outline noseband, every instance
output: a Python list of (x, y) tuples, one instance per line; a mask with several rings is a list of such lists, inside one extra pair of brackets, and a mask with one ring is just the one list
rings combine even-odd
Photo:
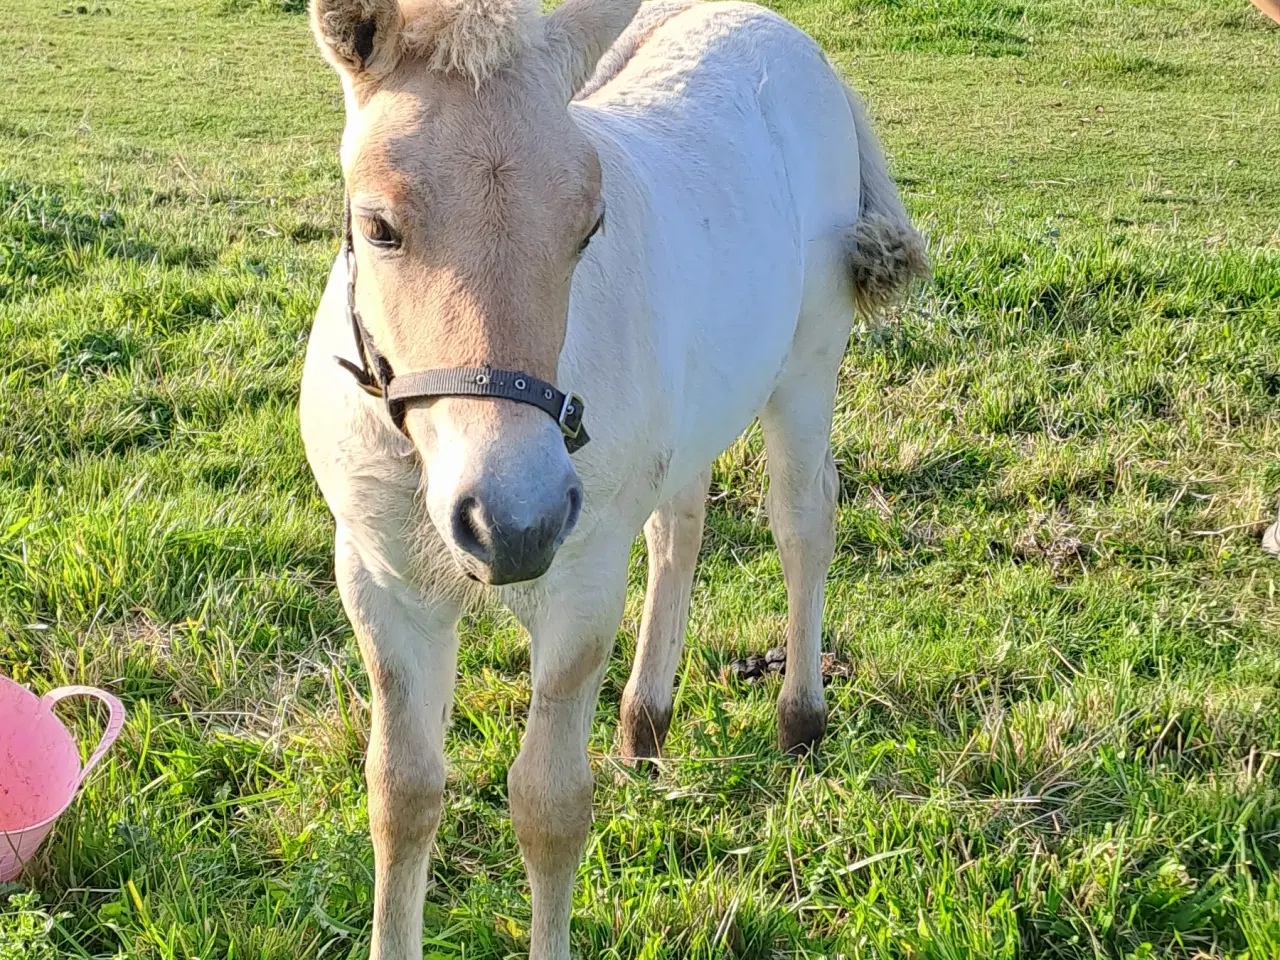
[(338, 364), (350, 373), (365, 392), (384, 401), (389, 416), (397, 428), (404, 432), (405, 404), (409, 400), (454, 396), (505, 399), (537, 407), (557, 421), (569, 453), (574, 453), (590, 440), (583, 423), (584, 403), (576, 394), (562, 392), (553, 385), (526, 373), (486, 367), (442, 368), (395, 375), (387, 358), (376, 349), (355, 305), (356, 264), (349, 197), (344, 208), (343, 227), (344, 231), (343, 252), (347, 272), (346, 303), (347, 317), (354, 334), (359, 364), (342, 357), (334, 357)]

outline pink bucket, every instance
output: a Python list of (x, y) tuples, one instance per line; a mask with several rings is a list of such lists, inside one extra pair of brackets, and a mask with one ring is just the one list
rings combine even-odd
[[(6, 677), (0, 676), (0, 883), (15, 879), (75, 796), (81, 784), (118, 737), (126, 717), (120, 700), (102, 690), (84, 686), (70, 686), (57, 689), (40, 698)], [(53, 712), (54, 705), (65, 698), (82, 695), (100, 698), (109, 707), (109, 719), (102, 739), (82, 769), (77, 741)]]

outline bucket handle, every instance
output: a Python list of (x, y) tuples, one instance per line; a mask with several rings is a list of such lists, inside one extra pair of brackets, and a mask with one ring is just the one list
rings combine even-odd
[(105, 703), (109, 711), (109, 716), (106, 728), (99, 743), (83, 767), (76, 781), (77, 790), (91, 771), (105, 755), (120, 734), (126, 717), (125, 709), (120, 700), (111, 694), (97, 688), (77, 685), (58, 688), (47, 693), (40, 701), (42, 706), (50, 710), (59, 702), (70, 697), (83, 695), (96, 698)]

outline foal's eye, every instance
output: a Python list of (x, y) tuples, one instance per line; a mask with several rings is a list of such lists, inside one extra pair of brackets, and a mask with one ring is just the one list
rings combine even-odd
[(584, 253), (593, 237), (599, 232), (603, 225), (604, 219), (604, 214), (602, 213), (586, 236), (582, 241), (578, 249), (578, 255)]
[(398, 248), (401, 244), (401, 238), (385, 219), (377, 214), (361, 218), (362, 233), (367, 241), (374, 246), (389, 249)]

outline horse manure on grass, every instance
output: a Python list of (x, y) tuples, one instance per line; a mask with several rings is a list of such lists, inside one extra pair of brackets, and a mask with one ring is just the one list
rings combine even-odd
[[(769, 675), (786, 675), (786, 651), (784, 647), (774, 647), (763, 653), (748, 653), (742, 657), (733, 659), (721, 672), (721, 680), (730, 680), (751, 685), (761, 684)], [(853, 674), (850, 664), (842, 660), (833, 652), (822, 652), (821, 657), (821, 668), (824, 687), (837, 677), (848, 678)]]

